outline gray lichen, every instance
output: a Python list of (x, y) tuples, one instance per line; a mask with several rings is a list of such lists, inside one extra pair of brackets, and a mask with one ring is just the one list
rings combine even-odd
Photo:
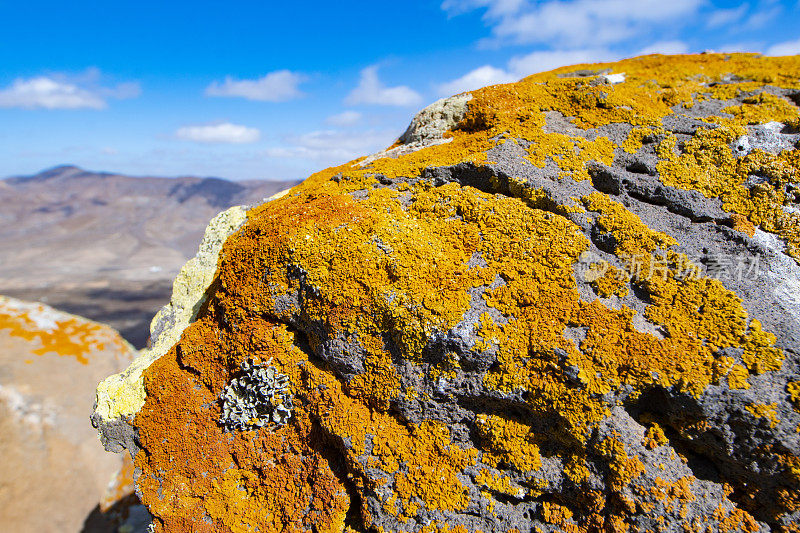
[(268, 425), (282, 426), (286, 424), (291, 416), (293, 398), (288, 386), (288, 376), (280, 373), (271, 365), (272, 359), (262, 364), (249, 359), (241, 363), (241, 374), (230, 382), (221, 393), (222, 411), (219, 422), (227, 431), (256, 429)]

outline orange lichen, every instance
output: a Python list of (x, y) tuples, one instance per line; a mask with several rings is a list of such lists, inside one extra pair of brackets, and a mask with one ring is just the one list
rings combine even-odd
[(544, 522), (558, 526), (566, 533), (577, 533), (581, 530), (572, 519), (573, 513), (565, 506), (555, 503), (547, 502), (543, 502), (542, 505), (541, 515)]
[(731, 366), (728, 376), (728, 384), (731, 389), (740, 389), (745, 390), (751, 388), (748, 379), (749, 375), (746, 369), (740, 365), (736, 364)]
[(529, 154), (528, 160), (540, 168), (544, 168), (547, 160), (553, 160), (561, 171), (559, 177), (570, 177), (575, 180), (590, 179), (586, 163), (593, 161), (611, 165), (614, 157), (614, 145), (607, 137), (601, 137), (593, 141), (588, 141), (582, 137), (565, 135), (558, 133), (543, 133), (527, 137), (531, 143), (527, 150)]
[(651, 449), (668, 444), (669, 442), (661, 426), (654, 422), (647, 430), (645, 436), (645, 446), (649, 449)]
[(788, 382), (786, 389), (790, 396), (790, 400), (794, 406), (795, 410), (800, 411), (800, 381)]
[[(103, 497), (99, 503), (99, 508), (101, 512), (105, 513), (112, 509), (113, 506), (119, 504), (123, 499), (130, 498), (134, 493), (135, 488), (134, 479), (134, 464), (129, 454), (123, 454), (123, 463), (120, 470), (115, 476), (109, 485)], [(132, 499), (136, 499), (134, 495)]]
[[(672, 249), (678, 240), (650, 228), (622, 204), (597, 191), (581, 199), (594, 230), (612, 235), (616, 254), (625, 267), (595, 286), (599, 294), (625, 296), (630, 282), (650, 299), (641, 317), (625, 305), (614, 308), (582, 299), (575, 282), (575, 264), (590, 245), (580, 226), (563, 216), (583, 210), (575, 205), (554, 205), (545, 192), (512, 178), (507, 186), (516, 199), (453, 183), (438, 187), (417, 179), (425, 168), (463, 163), (489, 167), (485, 152), (501, 142), (521, 142), (536, 166), (552, 159), (565, 179), (587, 179), (587, 163), (611, 164), (614, 147), (608, 139), (546, 132), (545, 111), (557, 111), (582, 131), (617, 122), (635, 126), (622, 149), (635, 153), (647, 136), (661, 136), (658, 170), (664, 184), (722, 197), (726, 209), (745, 218), (732, 224), (772, 231), (793, 243), (792, 217), (776, 210), (786, 200), (771, 188), (745, 189), (743, 175), (752, 172), (766, 173), (778, 184), (797, 179), (797, 155), (755, 153), (735, 160), (727, 144), (744, 134), (754, 111), (747, 107), (739, 117), (720, 119), (718, 129), (700, 130), (678, 151), (677, 137), (663, 133), (661, 122), (676, 106), (691, 107), (696, 100), (754, 90), (750, 85), (710, 87), (733, 70), (756, 83), (799, 88), (800, 60), (713, 55), (672, 58), (649, 56), (611, 65), (628, 75), (619, 85), (547, 73), (473, 92), (464, 121), (444, 136), (450, 141), (394, 158), (379, 158), (362, 167), (350, 163), (316, 173), (286, 196), (249, 211), (247, 224), (223, 246), (215, 285), (206, 307), (175, 348), (145, 371), (147, 401), (135, 421), (144, 451), (136, 458), (144, 501), (156, 518), (157, 530), (331, 530), (379, 528), (366, 505), (354, 510), (353, 494), (382, 494), (379, 509), (405, 523), (427, 508), (447, 516), (473, 505), (464, 482), (470, 476), (491, 492), (514, 490), (503, 469), (532, 473), (541, 467), (540, 448), (560, 449), (565, 477), (579, 487), (591, 476), (590, 461), (601, 463), (609, 493), (593, 491), (575, 505), (583, 517), (556, 503), (542, 502), (543, 519), (566, 530), (626, 530), (626, 516), (637, 509), (629, 495), (644, 472), (643, 462), (614, 437), (591, 444), (590, 437), (611, 411), (605, 393), (668, 388), (697, 396), (726, 377), (731, 388), (747, 388), (748, 375), (778, 370), (783, 358), (774, 336), (748, 317), (739, 298)], [(476, 421), (480, 450), (461, 447), (443, 422), (428, 418), (413, 424), (396, 415), (397, 400), (430, 401), (402, 377), (401, 364), (433, 379), (455, 377), (461, 369), (454, 355), (431, 365), (425, 353), (432, 336), (455, 328), (464, 318), (476, 293), (491, 310), (479, 317), (472, 350), (494, 360), (482, 383), (495, 394), (517, 394), (525, 399), (520, 411), (548, 424), (548, 433), (534, 436), (531, 426), (518, 416), (480, 415)], [(288, 376), (297, 401), (289, 424), (277, 429), (225, 434), (219, 426), (217, 397), (241, 361), (248, 357), (272, 358), (278, 371)], [(319, 357), (333, 341), (344, 345), (360, 369), (337, 372)], [(681, 505), (692, 498), (688, 479), (656, 488)], [(717, 520), (749, 527), (750, 515), (724, 507)], [(728, 347), (742, 349), (741, 365), (717, 352)], [(654, 448), (667, 440), (652, 424), (647, 437)], [(634, 319), (647, 321), (664, 335), (646, 333), (634, 326)], [(546, 494), (549, 488), (531, 475), (532, 494)], [(469, 470), (479, 461), (499, 471)], [(766, 98), (750, 105), (765, 109), (775, 103)], [(704, 430), (687, 422), (678, 432)], [(408, 179), (396, 189), (378, 184)], [(425, 530), (448, 530), (437, 522)], [(499, 181), (485, 187), (501, 193)]]
[(480, 530), (476, 530), (475, 532), (471, 532), (465, 527), (461, 525), (451, 527), (446, 524), (434, 523), (424, 527), (419, 531), (422, 533), (484, 533)]
[(584, 276), (584, 280), (588, 281), (597, 294), (602, 297), (607, 298), (613, 295), (623, 297), (627, 295), (629, 291), (628, 283), (628, 277), (626, 273), (605, 261), (598, 263), (592, 263)]
[(742, 531), (754, 533), (760, 530), (758, 522), (748, 513), (738, 508), (731, 509), (721, 505), (713, 512), (713, 518), (718, 522), (717, 527), (719, 532), (727, 532)]
[(564, 466), (564, 475), (574, 483), (579, 485), (589, 478), (590, 474), (586, 458), (584, 454), (573, 454), (566, 458)]
[(761, 124), (774, 121), (787, 123), (799, 117), (798, 108), (786, 100), (771, 94), (765, 92), (761, 92), (756, 95), (744, 99), (743, 105), (726, 107), (721, 111), (734, 115), (738, 120), (747, 124)]
[(597, 446), (597, 450), (600, 454), (609, 459), (609, 467), (608, 486), (614, 491), (621, 491), (629, 485), (631, 481), (644, 473), (645, 469), (644, 465), (638, 457), (630, 457), (627, 453), (623, 443), (619, 440), (615, 438), (606, 438)]
[(531, 472), (541, 467), (541, 459), (539, 453), (539, 448), (535, 443), (535, 438), (529, 426), (511, 419), (497, 416), (479, 416), (476, 422), (480, 435), (485, 444), (485, 451), (482, 457), (483, 462), (496, 467), (502, 464), (510, 466), (522, 472)]
[(779, 423), (779, 419), (777, 417), (777, 403), (772, 403), (770, 404), (751, 404), (746, 406), (746, 409), (755, 417), (767, 419), (771, 428), (773, 428)]
[(30, 351), (36, 355), (54, 354), (67, 357), (74, 357), (80, 364), (87, 365), (91, 354), (112, 348), (123, 353), (131, 351), (129, 345), (114, 331), (103, 325), (61, 313), (39, 304), (4, 305), (0, 299), (0, 330), (6, 330), (10, 336), (20, 338), (37, 346)]
[(476, 450), (466, 450), (451, 444), (448, 430), (443, 425), (433, 422), (426, 422), (407, 433), (396, 434), (398, 438), (381, 442), (383, 459), (389, 454), (391, 466), (401, 464), (406, 468), (395, 476), (394, 491), (404, 503), (405, 516), (413, 516), (417, 508), (422, 505), (429, 509), (448, 511), (464, 509), (469, 501), (468, 492), (455, 475), (466, 467), (474, 464), (477, 456)]
[(778, 497), (776, 502), (781, 509), (787, 509), (791, 511), (796, 511), (800, 510), (800, 473), (800, 457), (794, 455), (783, 453), (776, 453), (773, 457), (782, 470), (782, 474), (781, 479), (783, 486), (777, 491)]
[(475, 478), (476, 483), (494, 492), (515, 497), (521, 497), (526, 493), (525, 489), (516, 485), (507, 477), (483, 468)]
[(751, 237), (755, 235), (756, 228), (748, 218), (742, 215), (734, 213), (730, 218), (733, 229), (741, 232)]
[[(341, 531), (349, 501), (345, 488), (321, 450), (325, 439), (322, 429), (310, 420), (308, 412), (298, 405), (295, 410), (295, 423), (273, 432), (261, 431), (226, 433), (217, 422), (220, 408), (215, 399), (227, 380), (227, 362), (237, 362), (245, 358), (244, 348), (273, 358), (273, 362), (296, 383), (302, 381), (301, 368), (296, 364), (306, 359), (300, 349), (286, 350), (279, 347), (293, 336), (282, 327), (263, 322), (246, 340), (235, 334), (227, 334), (228, 345), (208, 329), (211, 321), (209, 315), (187, 330), (179, 347), (154, 363), (146, 375), (147, 403), (136, 419), (141, 441), (150, 452), (136, 455), (136, 464), (143, 472), (138, 481), (144, 502), (158, 518), (156, 530), (214, 530), (247, 531), (257, 528), (275, 531), (290, 531), (313, 524), (320, 531)], [(198, 374), (187, 374), (181, 365), (191, 365)], [(219, 350), (217, 356), (208, 357), (211, 350)], [(188, 486), (193, 486), (195, 492), (186, 493)]]
[(654, 480), (654, 484), (650, 490), (653, 495), (659, 500), (666, 501), (673, 500), (677, 500), (682, 503), (686, 503), (697, 499), (690, 488), (695, 479), (693, 476), (683, 476), (672, 482), (668, 482), (658, 477)]

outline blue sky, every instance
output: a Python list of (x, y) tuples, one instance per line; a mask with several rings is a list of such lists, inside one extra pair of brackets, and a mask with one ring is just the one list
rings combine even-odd
[(756, 0), (745, 4), (707, 0), (454, 0), (391, 2), (316, 2), (214, 1), (18, 2), (0, 1), (0, 176), (28, 174), (62, 163), (135, 175), (196, 175), (243, 179), (298, 179), (318, 170), (385, 147), (402, 132), (416, 111), (441, 97), (572, 63), (611, 60), (652, 52), (751, 51), (774, 55), (800, 54), (800, 0)]

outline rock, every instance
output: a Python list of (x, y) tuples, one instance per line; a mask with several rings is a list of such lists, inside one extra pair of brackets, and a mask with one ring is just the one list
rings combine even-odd
[(245, 211), (240, 207), (234, 207), (217, 215), (209, 224), (197, 254), (181, 270), (174, 282), (171, 301), (154, 318), (151, 327), (150, 347), (140, 351), (135, 361), (121, 373), (110, 376), (100, 383), (97, 389), (95, 405), (92, 420), (97, 427), (101, 427), (100, 437), (107, 449), (120, 452), (123, 447), (134, 450), (133, 433), (127, 419), (139, 411), (144, 402), (145, 392), (142, 377), (143, 370), (168, 351), (179, 339), (183, 331), (196, 317), (203, 304), (214, 277), (217, 259), (223, 242), (245, 222)]
[(357, 161), (354, 166), (362, 168), (368, 165), (377, 159), (388, 157), (396, 158), (430, 146), (450, 142), (451, 138), (444, 135), (463, 119), (467, 112), (467, 104), (472, 97), (467, 93), (441, 99), (428, 106), (415, 116), (411, 123), (395, 145), (377, 153)]
[[(104, 495), (97, 508), (98, 514), (105, 521), (107, 529), (111, 529), (119, 533), (146, 533), (151, 521), (151, 517), (148, 511), (140, 502), (135, 492), (134, 475), (134, 466), (130, 455), (124, 455), (122, 468), (109, 484)], [(84, 530), (88, 529), (85, 525)]]
[[(646, 57), (609, 64), (569, 67), (459, 96), (462, 111), (429, 109), (414, 120), (410, 131), (386, 152), (314, 174), (282, 197), (213, 221), (197, 260), (177, 279), (173, 301), (153, 322), (154, 345), (126, 371), (100, 384), (94, 419), (109, 450), (127, 449), (135, 458), (137, 490), (154, 518), (154, 531), (685, 531), (795, 531), (800, 518), (800, 227), (800, 154), (796, 139), (800, 93), (800, 57), (764, 58), (749, 54)], [(288, 424), (259, 424), (259, 416), (231, 431), (221, 410), (240, 382), (259, 391), (264, 407), (247, 405), (253, 413), (288, 412)], [(255, 367), (265, 375), (286, 377), (290, 394), (279, 397), (244, 373)], [(442, 130), (446, 116), (460, 117)]]
[(48, 532), (81, 531), (87, 517), (100, 500), (110, 479), (117, 474), (122, 465), (120, 458), (106, 453), (87, 422), (87, 414), (92, 402), (90, 390), (107, 374), (123, 368), (133, 360), (134, 350), (112, 328), (42, 305), (0, 296), (0, 458), (0, 522), (4, 531), (25, 532)]

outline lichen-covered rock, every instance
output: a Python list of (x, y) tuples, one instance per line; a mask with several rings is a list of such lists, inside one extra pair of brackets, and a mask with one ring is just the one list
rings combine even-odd
[(11, 532), (52, 532), (81, 531), (85, 521), (100, 500), (109, 481), (122, 467), (121, 458), (104, 452), (95, 433), (87, 423), (87, 413), (92, 404), (91, 391), (103, 377), (130, 364), (135, 350), (109, 327), (61, 312), (45, 305), (0, 296), (0, 530)]
[(286, 424), (291, 416), (292, 396), (288, 386), (289, 376), (278, 373), (271, 363), (271, 359), (264, 364), (247, 359), (241, 363), (241, 374), (232, 380), (224, 389), (219, 398), (222, 404), (222, 413), (218, 422), (230, 431), (255, 429), (266, 426), (281, 426)]
[[(109, 447), (125, 444), (135, 455), (137, 486), (158, 531), (797, 531), (800, 520), (800, 137), (800, 59), (710, 54), (697, 56), (647, 56), (612, 64), (576, 66), (473, 92), (421, 113), (394, 149), (315, 174), (286, 195), (248, 210), (245, 222), (220, 248), (216, 273), (188, 322), (130, 375), (135, 403), (101, 391), (95, 420), (103, 430), (129, 422), (136, 439), (105, 432)], [(264, 361), (287, 378), (293, 401), (289, 423), (227, 432), (220, 397), (248, 359)]]
[(122, 467), (114, 478), (110, 481), (102, 498), (92, 517), (86, 521), (82, 533), (96, 532), (133, 533), (147, 533), (152, 520), (148, 511), (141, 503), (135, 493), (134, 467), (131, 455), (124, 455)]

